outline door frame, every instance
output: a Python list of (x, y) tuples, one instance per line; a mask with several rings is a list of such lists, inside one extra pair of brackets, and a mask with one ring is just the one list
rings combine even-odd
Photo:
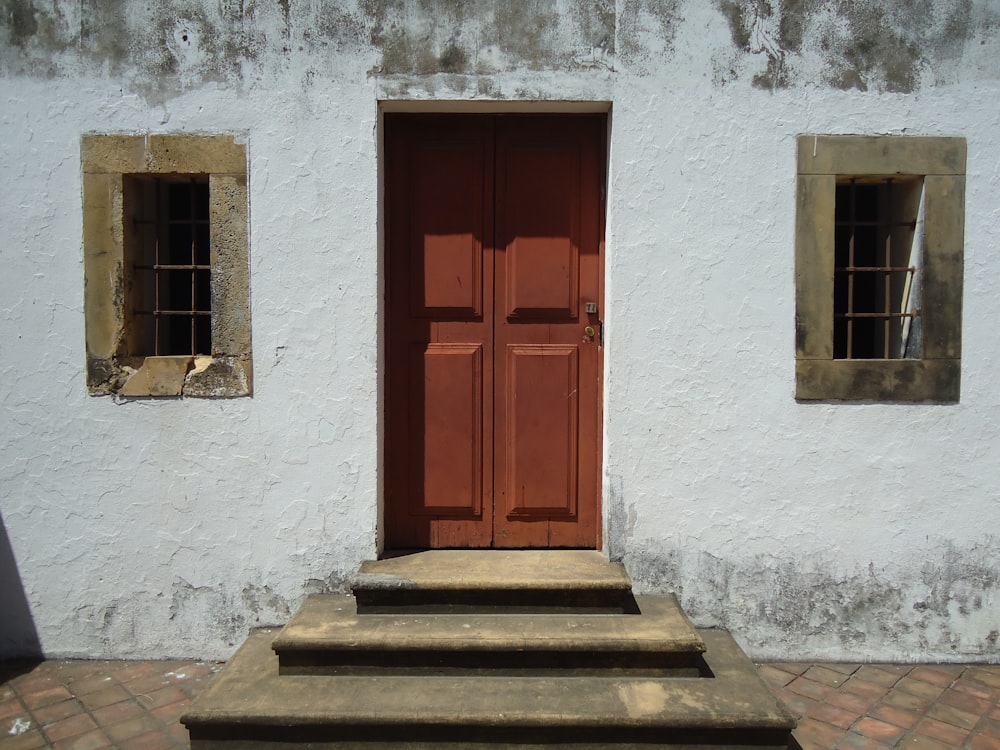
[[(599, 300), (603, 334), (608, 315), (606, 307), (607, 261), (607, 223), (611, 154), (612, 103), (608, 101), (520, 101), (498, 102), (381, 100), (378, 104), (376, 131), (378, 201), (377, 206), (378, 341), (377, 362), (377, 468), (376, 553), (379, 558), (397, 551), (387, 548), (386, 509), (388, 489), (387, 474), (388, 413), (389, 309), (388, 293), (389, 281), (387, 193), (386, 138), (385, 115), (396, 113), (407, 113), (437, 115), (493, 115), (500, 114), (556, 116), (574, 114), (600, 115), (604, 118), (601, 148), (600, 210), (598, 214), (599, 236)], [(605, 443), (606, 417), (604, 406), (608, 367), (606, 344), (603, 340), (600, 347), (597, 416), (596, 456), (600, 463), (598, 474), (595, 549), (602, 550), (606, 543), (607, 508), (604, 502), (607, 488)]]

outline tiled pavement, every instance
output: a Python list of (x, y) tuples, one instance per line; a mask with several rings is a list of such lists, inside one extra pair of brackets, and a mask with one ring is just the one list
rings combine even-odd
[(16, 750), (53, 747), (62, 750), (95, 750), (108, 747), (153, 750), (189, 747), (187, 731), (178, 721), (193, 697), (220, 668), (222, 664), (190, 661), (152, 661), (142, 662), (54, 660), (35, 665), (0, 665), (0, 750)]
[[(917, 666), (771, 663), (760, 666), (760, 673), (801, 721), (794, 735), (803, 750), (883, 750), (887, 748), (1000, 750), (1000, 666), (921, 665)], [(152, 750), (188, 747), (187, 732), (178, 720), (194, 696), (220, 668), (221, 664), (190, 661), (162, 661), (142, 662), (53, 660), (33, 665), (0, 665), (0, 750), (55, 747), (60, 750), (93, 750), (110, 747)]]
[(884, 750), (890, 748), (905, 748), (913, 750), (945, 750), (949, 748), (969, 748), (973, 750), (1000, 750), (1000, 666), (924, 665), (792, 664), (761, 664), (760, 673), (800, 721), (794, 736), (804, 750)]

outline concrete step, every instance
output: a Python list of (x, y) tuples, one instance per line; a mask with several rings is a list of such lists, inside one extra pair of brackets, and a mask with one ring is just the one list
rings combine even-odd
[(704, 643), (672, 596), (637, 597), (638, 614), (504, 613), (421, 614), (407, 611), (390, 614), (360, 614), (352, 596), (311, 596), (273, 641), (273, 649), (279, 654), (280, 674), (456, 674), (478, 672), (496, 675), (531, 671), (532, 675), (555, 674), (566, 676), (602, 675), (699, 676), (708, 672), (703, 658)]
[(622, 564), (609, 562), (600, 552), (588, 550), (489, 550), (431, 550), (375, 561), (364, 561), (352, 585), (360, 614), (392, 613), (403, 611), (429, 613), (506, 611), (511, 612), (631, 612), (635, 606), (631, 596), (631, 582)]
[(705, 656), (712, 677), (562, 677), (454, 675), (292, 676), (279, 674), (277, 654), (270, 648), (276, 631), (265, 630), (253, 635), (193, 704), (182, 720), (190, 732), (192, 750), (260, 750), (301, 746), (312, 750), (410, 748), (499, 748), (504, 747), (582, 749), (640, 747), (708, 750), (712, 748), (787, 748), (794, 720), (757, 675), (753, 666), (726, 632), (714, 630), (697, 631), (707, 648)]

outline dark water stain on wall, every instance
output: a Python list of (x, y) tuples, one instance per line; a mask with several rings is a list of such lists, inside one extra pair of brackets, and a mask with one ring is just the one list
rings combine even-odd
[(728, 24), (733, 43), (736, 48), (745, 51), (750, 51), (751, 29), (751, 14), (759, 11), (761, 4), (769, 8), (768, 4), (763, 4), (759, 2), (748, 3), (740, 0), (719, 0), (719, 8)]
[(424, 75), (436, 73), (487, 74), (513, 69), (543, 70), (587, 68), (586, 58), (595, 53), (614, 54), (614, 12), (611, 0), (564, 6), (562, 12), (555, 3), (539, 0), (422, 0), (406, 3), (395, 0), (369, 0), (362, 6), (372, 29), (371, 42), (381, 53), (377, 73), (389, 75)]
[[(785, 63), (786, 51), (777, 41), (768, 37), (768, 32), (759, 30), (762, 24), (774, 28), (775, 5), (778, 0), (719, 0), (719, 7), (727, 22), (733, 43), (739, 52), (761, 54), (766, 57), (766, 69), (755, 74), (752, 81), (754, 86), (771, 89), (787, 87), (790, 83)], [(780, 29), (784, 15), (777, 25)]]
[(364, 15), (348, 11), (332, 4), (326, 4), (312, 15), (305, 17), (293, 15), (290, 20), (285, 19), (285, 26), (290, 40), (294, 35), (292, 29), (293, 24), (299, 31), (302, 46), (291, 47), (291, 55), (297, 54), (301, 51), (311, 55), (322, 55), (326, 52), (356, 52), (372, 44), (372, 36), (377, 33), (374, 29), (374, 21), (366, 23)]
[(241, 590), (241, 598), (244, 609), (251, 613), (257, 624), (265, 625), (282, 624), (291, 616), (291, 607), (288, 601), (278, 595), (267, 585), (248, 584)]
[(39, 24), (37, 18), (37, 10), (32, 2), (21, 0), (3, 0), (2, 9), (4, 24), (7, 28), (9, 37), (11, 43), (22, 48), (39, 32)]
[(444, 72), (461, 72), (465, 70), (468, 63), (468, 54), (452, 40), (448, 45), (437, 60), (439, 68)]
[(653, 34), (663, 46), (663, 55), (672, 56), (675, 38), (683, 19), (680, 14), (680, 0), (625, 0), (620, 3), (617, 21), (617, 53), (622, 61), (638, 72), (647, 72), (655, 66), (657, 56), (648, 46), (643, 37), (647, 34)]
[(831, 67), (831, 82), (840, 89), (855, 88), (866, 91), (869, 81), (891, 92), (908, 92), (914, 90), (919, 70), (923, 62), (919, 34), (913, 29), (898, 29), (891, 22), (883, 7), (860, 5), (852, 7), (846, 16), (849, 32), (846, 38), (827, 36), (827, 47), (839, 50), (843, 62)]
[[(221, 67), (226, 77), (242, 78), (242, 64), (247, 61), (259, 61), (267, 53), (268, 41), (256, 19), (256, 4), (250, 0), (223, 0), (219, 5), (221, 20), (225, 30), (220, 44), (214, 46), (213, 51), (221, 63)], [(288, 31), (287, 8), (279, 3), (279, 7), (283, 21), (282, 32)], [(282, 44), (282, 53), (286, 54), (289, 50), (287, 44)], [(274, 39), (276, 46), (279, 39)]]
[(89, 53), (91, 57), (100, 63), (106, 62), (111, 73), (120, 74), (129, 57), (128, 35), (121, 33), (125, 23), (126, 0), (106, 0), (102, 4), (86, 3), (81, 7), (80, 30), (81, 47)]
[(185, 628), (203, 628), (213, 637), (233, 646), (243, 641), (251, 627), (282, 624), (289, 618), (292, 608), (291, 604), (272, 590), (269, 586), (250, 583), (244, 586), (237, 596), (231, 595), (222, 585), (208, 586), (196, 586), (178, 576), (172, 585), (169, 618)]
[[(162, 100), (209, 81), (237, 87), (287, 68), (293, 58), (304, 56), (315, 75), (336, 70), (344, 54), (359, 60), (374, 76), (483, 75), (512, 71), (615, 69), (618, 63), (640, 77), (689, 65), (675, 58), (678, 35), (695, 34), (711, 46), (717, 86), (747, 75), (755, 86), (768, 89), (815, 84), (843, 89), (908, 92), (923, 84), (945, 82), (940, 63), (961, 60), (970, 47), (1000, 37), (1000, 7), (990, 0), (713, 0), (717, 23), (728, 37), (728, 45), (684, 17), (695, 6), (681, 0), (593, 0), (583, 3), (542, 0), (356, 0), (352, 3), (262, 3), (251, 0), (172, 0), (154, 3), (123, 0), (78, 3), (67, 0), (0, 0), (0, 75), (48, 76), (111, 75), (152, 100)], [(699, 71), (683, 68), (684, 75), (697, 76)], [(985, 68), (979, 74), (996, 77)]]
[(616, 3), (612, 0), (594, 0), (592, 7), (588, 12), (581, 6), (575, 14), (573, 18), (579, 37), (588, 40), (597, 48), (610, 55), (616, 54)]
[(10, 59), (18, 60), (30, 55), (37, 48), (45, 49), (45, 55), (32, 60), (30, 66), (24, 66), (23, 71), (35, 76), (54, 77), (59, 71), (52, 58), (53, 54), (72, 52), (75, 41), (71, 15), (61, 3), (56, 3), (52, 6), (41, 6), (30, 0), (4, 0), (0, 17), (0, 73), (10, 66), (5, 63)]
[[(160, 99), (207, 80), (235, 84), (241, 82), (245, 66), (260, 62), (271, 47), (282, 45), (287, 53), (287, 40), (270, 45), (265, 30), (273, 25), (258, 22), (256, 4), (245, 0), (221, 0), (211, 3), (200, 0), (177, 0), (159, 3), (139, 3), (128, 0), (105, 0), (74, 6), (72, 15), (62, 11), (71, 4), (57, 1), (41, 9), (26, 0), (4, 0), (6, 11), (0, 19), (0, 41), (5, 34), (17, 43), (19, 54), (14, 54), (0, 46), (0, 72), (7, 74), (35, 75), (44, 70), (49, 76), (101, 73), (123, 78), (152, 99)], [(279, 12), (270, 5), (267, 12)]]
[[(700, 623), (727, 627), (741, 634), (752, 646), (763, 649), (776, 648), (769, 638), (794, 639), (796, 648), (824, 648), (836, 643), (848, 653), (887, 652), (901, 643), (930, 652), (978, 657), (990, 657), (1000, 636), (989, 632), (976, 641), (982, 610), (1000, 594), (1000, 571), (994, 563), (1000, 550), (1000, 540), (991, 537), (962, 549), (947, 540), (926, 545), (926, 562), (890, 570), (872, 565), (846, 573), (834, 573), (839, 565), (819, 554), (792, 559), (760, 554), (740, 559), (651, 543), (629, 551), (624, 558), (628, 572), (642, 591), (675, 592), (690, 615)], [(686, 587), (684, 581), (697, 581), (697, 586)]]
[(529, 69), (535, 70), (563, 66), (566, 50), (560, 49), (553, 32), (560, 25), (560, 18), (554, 4), (535, 1), (522, 3), (515, 0), (500, 0), (497, 4), (497, 9), (493, 26), (494, 42), (506, 55), (515, 60), (523, 61)]
[[(754, 73), (752, 83), (757, 87), (773, 89), (801, 83), (821, 83), (840, 89), (872, 90), (903, 93), (915, 90), (924, 76), (934, 79), (936, 66), (942, 62), (960, 57), (965, 46), (990, 26), (989, 19), (997, 14), (985, 6), (982, 15), (987, 22), (974, 21), (972, 0), (802, 0), (714, 0), (728, 25), (732, 44), (742, 55), (764, 58), (764, 69)], [(809, 81), (794, 64), (808, 56), (818, 56), (822, 62), (822, 81)]]
[[(485, 74), (507, 70), (579, 69), (589, 67), (588, 56), (614, 54), (615, 13), (613, 0), (558, 5), (548, 0), (358, 0), (357, 4), (341, 3), (296, 4), (286, 1), (265, 4), (244, 0), (177, 0), (155, 3), (109, 0), (79, 5), (61, 0), (42, 6), (35, 0), (4, 0), (0, 19), (0, 41), (10, 40), (0, 47), (0, 74), (37, 75), (42, 67), (51, 75), (71, 75), (88, 71), (121, 76), (146, 92), (169, 96), (200, 82), (215, 81), (236, 85), (266, 67), (278, 70), (297, 54), (325, 58), (342, 53), (373, 57), (375, 74), (425, 75), (434, 73)], [(321, 58), (313, 68), (321, 71), (325, 66)]]

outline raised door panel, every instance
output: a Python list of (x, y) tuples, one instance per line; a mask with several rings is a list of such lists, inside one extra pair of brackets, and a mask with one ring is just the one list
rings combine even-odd
[(502, 232), (498, 242), (506, 247), (506, 316), (510, 318), (570, 319), (576, 317), (579, 294), (579, 194), (577, 188), (579, 180), (579, 151), (575, 143), (543, 144), (529, 138), (513, 140), (507, 145), (504, 164)]
[(411, 346), (409, 403), (410, 451), (411, 513), (418, 515), (479, 516), (482, 512), (483, 420), (483, 391), (482, 346), (478, 344), (415, 344)]
[(506, 391), (507, 516), (524, 520), (532, 517), (571, 516), (576, 513), (578, 430), (578, 350), (574, 345), (508, 345)]
[(412, 149), (409, 179), (410, 312), (415, 317), (443, 319), (482, 316), (482, 274), (483, 192), (483, 143), (473, 140), (427, 140), (415, 143)]

